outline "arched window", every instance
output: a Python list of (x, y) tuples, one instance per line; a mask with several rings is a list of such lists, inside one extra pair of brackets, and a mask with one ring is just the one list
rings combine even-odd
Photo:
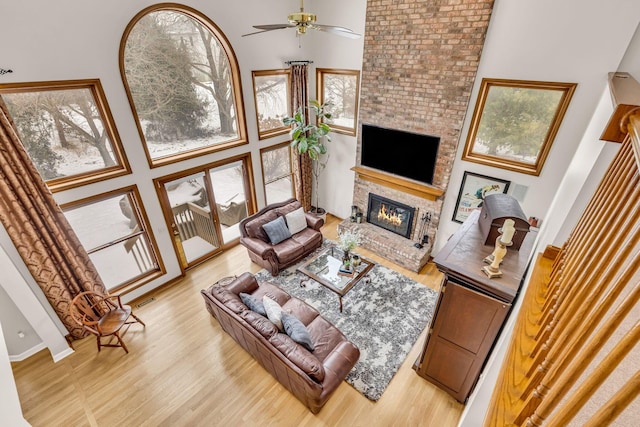
[(239, 70), (235, 55), (228, 41), (216, 25), (194, 9), (172, 3), (155, 5), (143, 10), (134, 17), (125, 30), (120, 47), (120, 70), (141, 137), (144, 142), (149, 163), (153, 167), (247, 143)]

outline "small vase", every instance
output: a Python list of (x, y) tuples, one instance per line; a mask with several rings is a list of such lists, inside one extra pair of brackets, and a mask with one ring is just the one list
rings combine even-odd
[(360, 265), (361, 261), (360, 256), (355, 254), (351, 256), (351, 264), (354, 269), (358, 267)]
[(347, 265), (347, 262), (350, 262), (351, 260), (350, 252), (348, 251), (344, 251), (342, 261), (343, 261), (343, 265)]

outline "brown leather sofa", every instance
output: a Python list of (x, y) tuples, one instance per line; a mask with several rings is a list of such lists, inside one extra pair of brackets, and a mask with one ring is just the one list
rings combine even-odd
[(305, 212), (307, 228), (293, 235), (289, 238), (277, 244), (272, 244), (262, 226), (278, 218), (284, 216), (301, 207), (300, 203), (295, 199), (290, 199), (284, 202), (269, 205), (241, 221), (239, 226), (241, 234), (240, 243), (247, 248), (249, 256), (252, 261), (270, 271), (273, 276), (277, 276), (281, 270), (295, 263), (320, 246), (323, 239), (320, 229), (324, 222), (323, 218)]
[[(249, 273), (244, 273), (226, 285), (216, 284), (205, 290), (201, 291), (207, 310), (217, 319), (224, 330), (249, 353), (277, 380), (315, 414), (319, 411), (351, 370), (359, 358), (359, 349), (352, 343), (331, 323), (322, 317), (315, 309), (299, 299), (292, 297), (276, 285), (266, 282), (259, 285), (255, 277)], [(266, 295), (276, 301), (286, 313), (292, 314), (304, 324), (314, 344), (314, 351), (310, 351), (294, 341), (287, 335), (278, 331), (277, 327), (267, 318), (249, 309), (242, 301), (239, 295), (242, 291), (260, 300)]]

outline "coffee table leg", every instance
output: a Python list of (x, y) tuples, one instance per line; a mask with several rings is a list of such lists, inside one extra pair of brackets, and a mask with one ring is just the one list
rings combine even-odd
[(343, 305), (342, 296), (339, 296), (339, 305), (340, 313), (342, 313), (343, 309)]

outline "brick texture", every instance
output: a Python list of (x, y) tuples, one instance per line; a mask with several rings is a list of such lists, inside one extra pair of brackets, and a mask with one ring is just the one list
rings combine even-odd
[[(433, 185), (446, 191), (461, 132), (493, 6), (493, 0), (369, 0), (367, 4), (366, 24), (359, 119), (363, 123), (441, 137)], [(431, 240), (439, 223), (442, 199), (431, 201), (393, 190), (356, 178), (353, 202), (366, 213), (368, 193), (372, 192), (418, 208), (416, 220), (426, 211), (432, 212)], [(411, 245), (418, 239), (415, 226), (411, 241), (406, 239), (399, 245)], [(360, 162), (360, 138), (358, 138), (358, 165)], [(420, 155), (420, 153), (407, 153), (407, 155)], [(393, 150), (393, 141), (388, 148)]]

